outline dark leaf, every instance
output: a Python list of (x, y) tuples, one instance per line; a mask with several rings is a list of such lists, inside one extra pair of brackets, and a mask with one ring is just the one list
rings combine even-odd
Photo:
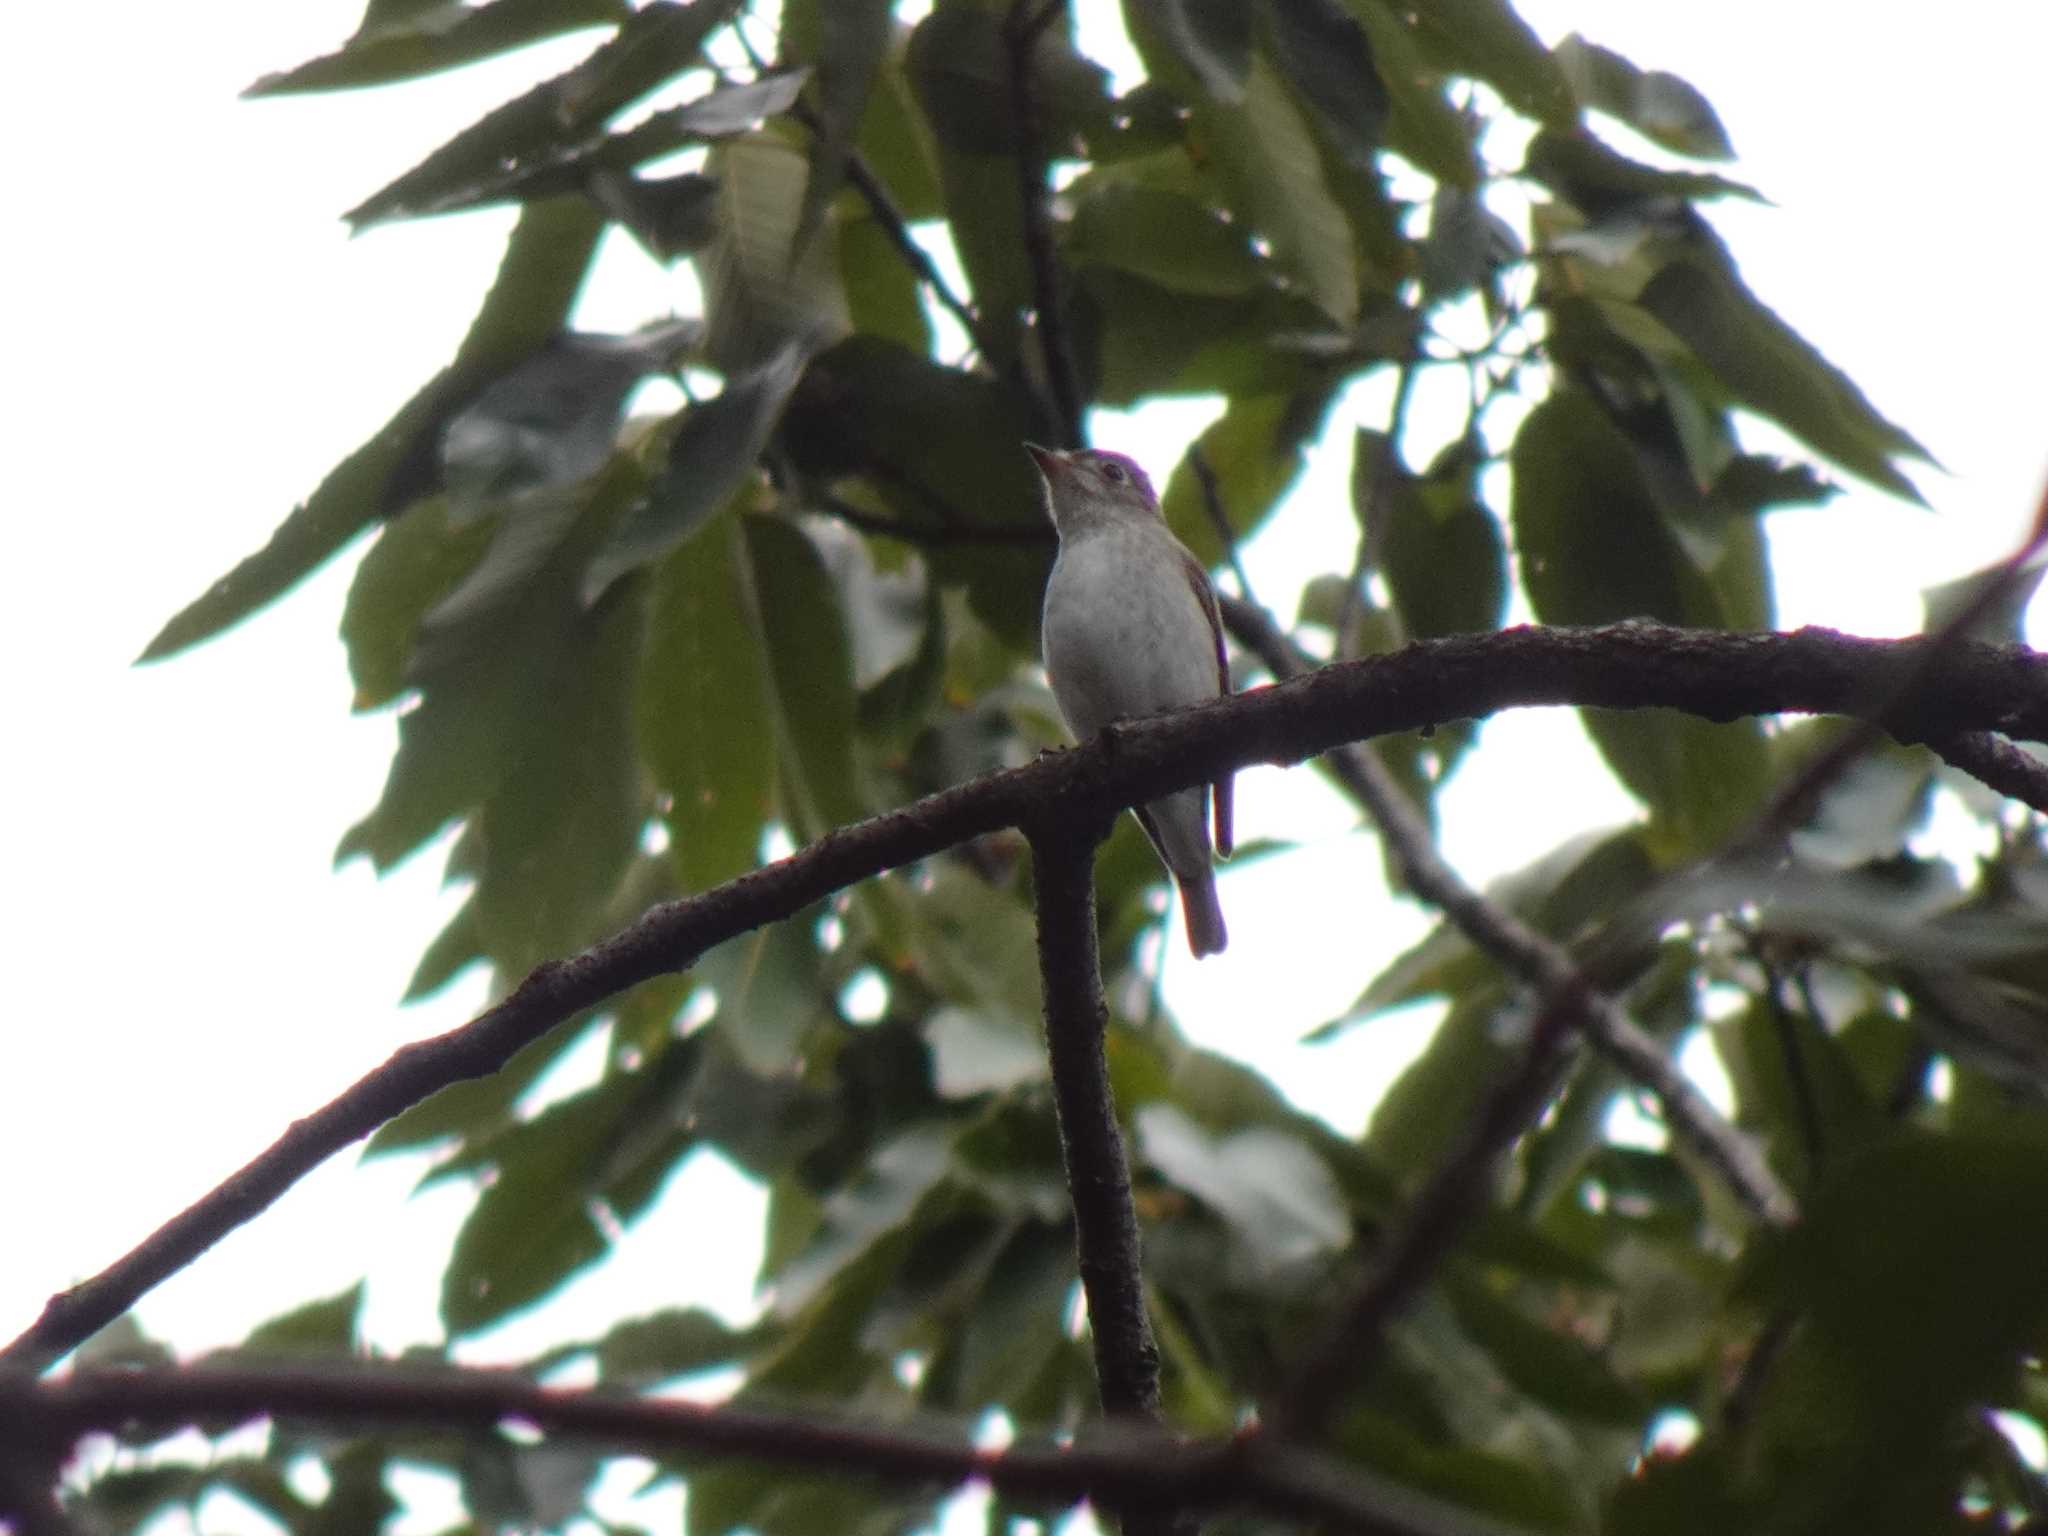
[(625, 573), (661, 559), (684, 544), (709, 518), (728, 505), (756, 469), (757, 462), (805, 365), (804, 348), (792, 341), (759, 367), (729, 379), (716, 398), (688, 407), (670, 440), (666, 466), (643, 500), (626, 514), (591, 561), (580, 589), (584, 602), (593, 604)]
[[(1216, 477), (1218, 498), (1235, 538), (1241, 542), (1259, 528), (1301, 474), (1307, 440), (1318, 430), (1324, 399), (1266, 396), (1233, 400), (1220, 418), (1202, 433), (1196, 444)], [(1168, 525), (1206, 567), (1219, 563), (1226, 553), (1198, 476), (1185, 458), (1171, 473), (1160, 504)]]
[(1552, 53), (1582, 103), (1621, 120), (1662, 147), (1696, 159), (1733, 160), (1735, 153), (1712, 106), (1698, 90), (1675, 75), (1660, 71), (1644, 71), (1620, 55), (1572, 33), (1559, 43)]
[(1068, 257), (1078, 264), (1093, 262), (1136, 274), (1168, 290), (1224, 297), (1246, 293), (1264, 282), (1260, 261), (1252, 252), (1241, 227), (1226, 222), (1194, 200), (1163, 188), (1134, 184), (1126, 179), (1107, 179), (1077, 190), (1076, 211), (1068, 229)]
[(1474, 142), (1476, 127), (1449, 100), (1442, 75), (1425, 60), (1411, 27), (1386, 0), (1351, 0), (1351, 8), (1365, 29), (1377, 73), (1390, 101), (1385, 140), (1393, 148), (1444, 185), (1470, 191), (1478, 185), (1479, 175)]
[(1783, 506), (1816, 506), (1825, 504), (1841, 493), (1841, 488), (1820, 476), (1810, 465), (1789, 463), (1769, 455), (1737, 454), (1715, 479), (1708, 500), (1715, 509), (1732, 514), (1749, 514)]
[(823, 998), (821, 959), (815, 931), (823, 909), (812, 908), (724, 942), (701, 956), (694, 971), (718, 996), (717, 1025), (747, 1070), (764, 1077), (794, 1070), (809, 1034), (829, 1016)]
[(159, 660), (213, 636), (280, 596), (333, 555), (380, 514), (393, 509), (392, 485), (422, 441), (431, 444), (445, 415), (466, 388), (531, 352), (560, 327), (595, 250), (602, 221), (582, 203), (555, 202), (528, 208), (512, 233), (496, 279), (451, 366), (412, 398), (382, 430), (330, 472), (311, 498), (286, 517), (262, 550), (244, 560), (165, 625), (138, 660)]
[(445, 497), (422, 499), (385, 525), (358, 565), (343, 612), (341, 631), (356, 692), (351, 707), (364, 711), (393, 701), (405, 689), (421, 621), (470, 574), (492, 543), (498, 529), (487, 521), (456, 528)]
[(811, 150), (809, 175), (803, 196), (796, 245), (801, 248), (844, 179), (846, 159), (858, 136), (868, 97), (891, 40), (893, 6), (889, 0), (826, 0), (816, 7), (818, 39), (815, 71), (819, 99), (818, 124)]
[(1576, 123), (1578, 110), (1568, 81), (1539, 37), (1505, 0), (1420, 0), (1409, 16), (1421, 46), (1446, 69), (1491, 85), (1515, 110), (1551, 128), (1568, 129)]
[(344, 216), (358, 230), (386, 219), (427, 214), (458, 206), (506, 180), (509, 173), (554, 161), (578, 150), (613, 116), (693, 63), (705, 37), (728, 19), (739, 0), (654, 0), (634, 11), (616, 34), (576, 67), (544, 82), (494, 110)]
[[(973, 0), (943, 0), (915, 28), (908, 45), (905, 68), (918, 100), (943, 149), (979, 157), (1009, 156), (1016, 147), (1016, 113), (1011, 101), (1009, 47), (1001, 15)], [(1074, 136), (1102, 136), (1108, 129), (1112, 110), (1104, 69), (1074, 51), (1062, 26), (1040, 28), (1032, 54), (1033, 90), (1047, 151), (1063, 155)]]
[(1264, 9), (1274, 61), (1341, 159), (1357, 171), (1376, 176), (1376, 158), (1390, 108), (1388, 92), (1377, 71), (1366, 31), (1334, 0), (1269, 0)]
[(1748, 291), (1724, 251), (1670, 262), (1643, 291), (1639, 303), (1683, 340), (1739, 402), (1767, 416), (1840, 466), (1906, 499), (1920, 502), (1919, 493), (1893, 462), (1903, 456), (1927, 461), (1928, 455), (1913, 438), (1878, 413), (1858, 387)]
[(751, 1333), (730, 1329), (710, 1313), (698, 1308), (673, 1309), (615, 1324), (594, 1346), (600, 1378), (610, 1386), (642, 1388), (732, 1361), (750, 1347)]
[(1195, 108), (1193, 127), (1213, 163), (1233, 213), (1248, 230), (1270, 243), (1277, 263), (1333, 322), (1346, 327), (1359, 317), (1361, 265), (1345, 210), (1326, 177), (1313, 134), (1273, 68), (1262, 58), (1255, 58), (1241, 101), (1233, 106), (1211, 101)]
[(475, 5), (436, 0), (386, 22), (369, 17), (341, 49), (288, 70), (263, 76), (244, 92), (252, 97), (377, 85), (434, 74), (581, 28), (622, 23), (633, 14), (627, 0), (497, 0)]
[(354, 1348), (363, 1295), (363, 1282), (358, 1283), (332, 1296), (309, 1302), (287, 1313), (264, 1322), (252, 1330), (237, 1349), (238, 1354), (305, 1354), (346, 1355)]
[(1692, 201), (1731, 196), (1762, 203), (1762, 196), (1749, 186), (1712, 174), (1661, 169), (1630, 159), (1588, 135), (1546, 131), (1537, 134), (1526, 151), (1523, 171), (1595, 217), (1616, 208), (1659, 198), (1674, 198)]
[(450, 418), (441, 436), (440, 457), (453, 522), (459, 526), (479, 516), (492, 503), (579, 481), (598, 471), (612, 454), (628, 395), (646, 374), (673, 368), (701, 330), (693, 321), (657, 322), (627, 337), (565, 332), (483, 390), (474, 401)]
[(1536, 1320), (1470, 1270), (1458, 1267), (1448, 1277), (1446, 1287), (1460, 1328), (1487, 1352), (1509, 1382), (1547, 1406), (1570, 1416), (1620, 1426), (1639, 1424), (1645, 1405), (1642, 1395), (1621, 1380), (1585, 1345)]
[(621, 173), (596, 172), (585, 183), (590, 197), (611, 219), (627, 229), (656, 261), (666, 264), (708, 246), (718, 233), (719, 183), (716, 178), (688, 171), (665, 177), (644, 177)]

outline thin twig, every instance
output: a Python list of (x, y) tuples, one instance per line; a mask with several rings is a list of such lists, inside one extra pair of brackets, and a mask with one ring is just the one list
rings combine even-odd
[(1979, 728), (2048, 739), (2048, 658), (2014, 648), (1955, 643), (1910, 699), (1872, 686), (1911, 675), (1929, 640), (1868, 640), (1813, 628), (1788, 634), (1732, 634), (1636, 622), (1585, 630), (1521, 629), (1421, 643), (1395, 653), (1323, 667), (1293, 682), (1120, 727), (1113, 752), (1099, 742), (977, 779), (831, 833), (791, 855), (700, 895), (654, 907), (632, 925), (575, 956), (541, 965), (505, 998), (465, 1026), (399, 1051), (97, 1276), (51, 1299), (34, 1325), (0, 1352), (0, 1370), (39, 1372), (123, 1312), (144, 1293), (271, 1204), (309, 1170), (420, 1100), (460, 1080), (487, 1075), (557, 1024), (655, 975), (685, 970), (711, 945), (792, 914), (842, 888), (988, 833), (1033, 822), (1050, 803), (1108, 814), (1255, 763), (1294, 764), (1346, 743), (1534, 705), (1674, 708), (1713, 719), (1789, 713), (1836, 713), (1881, 701), (1889, 729), (1904, 742), (1943, 740)]
[(1238, 595), (1247, 602), (1253, 601), (1251, 585), (1241, 559), (1234, 531), (1230, 524), (1215, 471), (1199, 442), (1191, 443), (1185, 456), (1200, 491), (1202, 504), (1220, 543), (1238, 589)]
[(238, 1424), (265, 1417), (496, 1433), (511, 1423), (550, 1437), (659, 1456), (749, 1460), (843, 1480), (852, 1475), (906, 1485), (950, 1487), (976, 1479), (1016, 1497), (1213, 1510), (1245, 1507), (1369, 1536), (1523, 1536), (1521, 1528), (1447, 1504), (1359, 1468), (1286, 1447), (1247, 1444), (1243, 1438), (1179, 1442), (1149, 1426), (1106, 1426), (1076, 1440), (1023, 1439), (1003, 1450), (978, 1449), (961, 1425), (886, 1424), (827, 1411), (780, 1412), (544, 1387), (517, 1372), (436, 1367), (432, 1372), (356, 1361), (345, 1367), (201, 1366), (130, 1371), (89, 1371), (47, 1383), (0, 1375), (0, 1444), (18, 1430), (46, 1442), (137, 1425)]
[(1083, 406), (1070, 338), (1067, 332), (1058, 257), (1052, 236), (1042, 128), (1032, 58), (1043, 31), (1065, 7), (1065, 0), (1012, 0), (1003, 25), (1010, 98), (1014, 121), (1016, 159), (1024, 246), (1031, 273), (1039, 342), (1063, 441), (1058, 446), (1072, 448), (1085, 443)]

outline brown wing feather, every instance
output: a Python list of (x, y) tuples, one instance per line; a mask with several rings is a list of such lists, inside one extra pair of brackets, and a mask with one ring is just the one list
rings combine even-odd
[[(1219, 696), (1226, 696), (1231, 692), (1225, 638), (1216, 595), (1207, 574), (1193, 554), (1183, 546), (1180, 551), (1184, 571), (1202, 607), (1210, 628), (1216, 658)], [(1230, 858), (1234, 848), (1233, 819), (1233, 776), (1226, 774), (1212, 785), (1212, 808), (1215, 850), (1219, 857)]]

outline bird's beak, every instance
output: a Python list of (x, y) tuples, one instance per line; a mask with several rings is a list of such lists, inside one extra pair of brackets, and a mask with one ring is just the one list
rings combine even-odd
[(1065, 453), (1026, 441), (1023, 445), (1026, 452), (1030, 455), (1041, 474), (1050, 481), (1064, 478), (1071, 472), (1068, 457)]

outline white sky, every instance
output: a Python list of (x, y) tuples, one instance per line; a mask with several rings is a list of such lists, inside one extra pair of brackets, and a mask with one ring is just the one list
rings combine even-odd
[[(393, 96), (237, 102), (251, 79), (329, 48), (355, 25), (357, 0), (219, 0), (198, 25), (187, 8), (46, 6), (13, 24), (1, 113), (14, 154), (8, 379), (14, 555), (0, 567), (0, 627), (16, 724), (8, 774), (11, 1012), (0, 1097), (11, 1262), (0, 1271), (0, 1339), (28, 1323), (47, 1294), (98, 1269), (401, 1043), (461, 1022), (478, 999), (474, 983), (408, 1011), (394, 1005), (421, 947), (452, 907), (430, 853), (379, 884), (361, 863), (330, 873), (333, 843), (377, 795), (393, 736), (388, 718), (353, 719), (336, 624), (351, 558), (221, 641), (141, 672), (128, 663), (164, 619), (241, 556), (453, 351), (495, 262), (507, 218), (489, 213), (345, 236), (338, 213), (534, 76), (531, 58), (497, 62)], [(1675, 6), (1613, 0), (1525, 0), (1521, 10), (1549, 38), (1576, 28), (1648, 65), (1676, 68), (1714, 100), (1743, 159), (1732, 169), (1778, 205), (1716, 211), (1753, 286), (1931, 448), (1951, 474), (1923, 476), (1932, 515), (1864, 491), (1773, 521), (1782, 619), (1897, 634), (1917, 628), (1919, 587), (1987, 561), (2014, 541), (2048, 468), (2048, 311), (2039, 292), (2048, 221), (2037, 194), (2048, 137), (2036, 70), (2048, 50), (2048, 9), (1970, 0), (1943, 9), (1844, 0)], [(1352, 1124), (1421, 1030), (1385, 1024), (1317, 1053), (1291, 1042), (1338, 1008), (1423, 921), (1383, 902), (1377, 849), (1299, 793), (1303, 775), (1247, 774), (1243, 838), (1284, 828), (1313, 838), (1306, 851), (1225, 877), (1233, 947), (1195, 975), (1174, 948), (1167, 992), (1199, 1038), (1257, 1061), (1338, 1122)], [(142, 1305), (144, 1324), (190, 1350), (239, 1337), (254, 1320), (374, 1270), (370, 1334), (384, 1348), (434, 1333), (432, 1275), (464, 1200), (458, 1190), (407, 1200), (418, 1165), (341, 1158)], [(1556, 715), (1497, 721), (1446, 800), (1446, 850), (1475, 879), (1518, 863), (1621, 804)], [(745, 1305), (745, 1265), (711, 1266), (717, 1217), (747, 1207), (731, 1180), (707, 1165), (634, 1234), (619, 1261), (577, 1289), (587, 1319), (674, 1302), (680, 1272), (720, 1306)], [(625, 328), (684, 291), (625, 250), (581, 320)], [(1208, 409), (1098, 433), (1165, 469)], [(1281, 541), (1252, 553), (1269, 601), (1299, 564)], [(1343, 462), (1314, 469), (1307, 494), (1341, 494)], [(514, 1354), (537, 1334), (516, 1324), (479, 1354)]]

